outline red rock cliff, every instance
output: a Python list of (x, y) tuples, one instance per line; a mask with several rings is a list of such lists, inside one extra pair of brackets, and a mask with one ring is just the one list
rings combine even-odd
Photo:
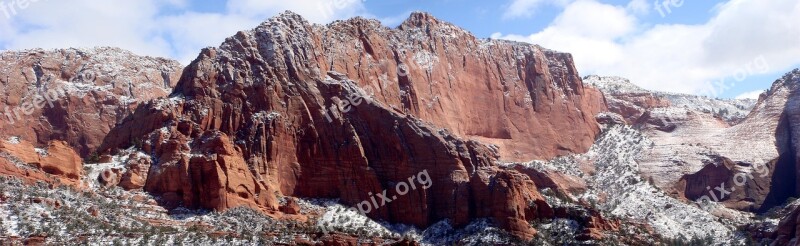
[[(386, 189), (394, 200), (368, 215), (376, 218), (424, 227), (446, 218), (461, 226), (475, 218), (492, 217), (497, 224), (526, 239), (535, 233), (527, 221), (553, 214), (528, 176), (496, 167), (495, 161), (547, 158), (561, 154), (586, 151), (599, 131), (593, 115), (605, 108), (600, 92), (584, 87), (572, 63), (572, 56), (521, 43), (479, 40), (467, 32), (422, 13), (416, 13), (397, 29), (384, 28), (376, 21), (357, 18), (324, 26), (310, 24), (297, 15), (287, 12), (248, 32), (239, 32), (217, 48), (204, 49), (198, 58), (186, 69), (171, 98), (144, 105), (110, 133), (101, 148), (109, 151), (137, 143), (156, 160), (148, 176), (146, 190), (162, 196), (163, 203), (221, 209), (240, 204), (277, 211), (276, 195), (334, 198), (353, 206)], [(394, 186), (425, 170), (430, 174), (433, 186), (401, 195), (394, 193)]]
[(8, 51), (0, 53), (0, 139), (15, 136), (39, 146), (44, 146), (53, 140), (63, 140), (85, 157), (89, 156), (102, 142), (107, 133), (122, 119), (133, 111), (139, 103), (168, 95), (180, 76), (182, 68), (178, 62), (161, 58), (144, 57), (116, 48), (97, 48), (93, 49), (79, 49)]

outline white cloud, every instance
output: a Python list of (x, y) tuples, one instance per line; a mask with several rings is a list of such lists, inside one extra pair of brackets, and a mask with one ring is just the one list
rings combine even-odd
[(550, 5), (563, 6), (567, 4), (573, 0), (513, 0), (509, 6), (506, 9), (502, 17), (507, 19), (523, 17), (528, 17), (532, 16), (539, 7), (550, 4)]
[(104, 1), (76, 0), (74, 1), (45, 1), (31, 2), (26, 9), (17, 9), (17, 14), (7, 20), (9, 28), (3, 31), (4, 35), (0, 39), (10, 49), (34, 48), (38, 47), (47, 48), (106, 46), (116, 46), (125, 48), (141, 54), (150, 55), (169, 55), (168, 45), (160, 36), (153, 32), (152, 27), (159, 25), (153, 18), (157, 13), (159, 8), (169, 3), (161, 3), (154, 0), (128, 1)]
[(284, 10), (291, 10), (303, 16), (312, 22), (323, 24), (339, 19), (343, 19), (366, 13), (362, 0), (293, 0), (275, 1), (253, 0), (228, 0), (227, 4), (227, 8), (231, 14), (248, 16), (249, 17), (263, 18), (272, 16)]
[(758, 91), (754, 91), (743, 93), (734, 98), (738, 99), (759, 99), (760, 95), (765, 91), (763, 90), (756, 90)]
[(361, 0), (302, 0), (280, 1), (246, 0), (228, 0), (225, 9), (217, 13), (200, 13), (187, 10), (191, 0), (176, 0), (96, 1), (92, 0), (50, 1), (31, 2), (26, 9), (17, 9), (17, 14), (6, 20), (4, 12), (0, 11), (0, 42), (4, 49), (53, 48), (109, 46), (121, 47), (139, 54), (175, 58), (185, 64), (191, 61), (197, 54), (201, 48), (219, 45), (225, 38), (233, 35), (236, 31), (252, 29), (269, 17), (286, 10), (297, 12), (315, 23), (326, 23), (336, 19), (340, 19), (367, 14)]
[(412, 13), (414, 11), (406, 11), (401, 14), (393, 16), (385, 17), (379, 19), (380, 22), (384, 25), (390, 27), (394, 27), (398, 26), (404, 22)]
[(651, 7), (647, 0), (631, 0), (626, 7), (632, 12), (639, 15), (645, 15), (649, 13)]
[(232, 36), (238, 31), (250, 29), (259, 24), (258, 20), (234, 16), (210, 13), (197, 13), (191, 12), (180, 15), (164, 17), (161, 22), (164, 33), (172, 39), (172, 44), (171, 48), (175, 58), (185, 64), (194, 59), (202, 47), (217, 46), (226, 38)]
[(534, 43), (550, 48), (572, 53), (581, 72), (587, 74), (617, 75), (627, 77), (645, 88), (668, 91), (703, 94), (715, 96), (748, 76), (781, 72), (800, 63), (800, 26), (792, 23), (800, 23), (800, 2), (793, 0), (760, 1), (756, 0), (733, 0), (716, 7), (713, 18), (706, 23), (695, 25), (645, 25), (636, 17), (638, 13), (630, 6), (617, 6), (600, 3), (594, 0), (579, 0), (566, 6), (564, 12), (542, 31), (528, 35), (511, 35), (493, 34), (493, 38), (503, 38)]

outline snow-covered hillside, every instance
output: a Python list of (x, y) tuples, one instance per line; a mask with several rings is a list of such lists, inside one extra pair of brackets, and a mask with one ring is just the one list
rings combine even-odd
[[(732, 211), (736, 216), (745, 218), (724, 223), (715, 215), (701, 209), (696, 205), (675, 199), (643, 178), (638, 161), (646, 150), (653, 147), (653, 142), (641, 132), (629, 126), (617, 125), (609, 128), (597, 141), (588, 153), (560, 158), (542, 165), (532, 163), (524, 164), (531, 168), (565, 170), (569, 173), (576, 174), (587, 179), (588, 189), (585, 193), (577, 194), (577, 199), (594, 205), (609, 217), (622, 219), (628, 223), (635, 222), (648, 225), (657, 234), (669, 239), (687, 240), (710, 240), (716, 245), (740, 245), (744, 239), (737, 231), (737, 227), (748, 221), (748, 214)], [(580, 168), (589, 162), (595, 168), (588, 173)]]
[(611, 76), (606, 77), (594, 75), (590, 75), (583, 78), (585, 83), (599, 89), (608, 97), (614, 98), (629, 95), (648, 94), (654, 97), (664, 99), (669, 102), (671, 107), (681, 108), (713, 115), (723, 119), (727, 122), (735, 124), (746, 118), (758, 100), (750, 99), (730, 99), (712, 98), (705, 96), (675, 93), (649, 91), (636, 85), (626, 78)]

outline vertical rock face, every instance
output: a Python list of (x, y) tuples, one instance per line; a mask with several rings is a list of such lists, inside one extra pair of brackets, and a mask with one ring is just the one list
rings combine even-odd
[[(800, 121), (800, 69), (795, 69), (776, 82), (767, 94), (761, 96), (765, 100), (760, 100), (759, 104), (767, 104), (770, 98), (775, 98), (773, 103), (785, 102), (785, 106), (776, 137), (779, 151), (784, 162), (777, 164), (779, 165), (783, 164), (785, 169), (794, 170), (794, 173), (790, 172), (785, 172), (783, 177), (795, 185), (789, 189), (796, 195), (800, 190), (800, 178), (800, 159), (797, 158), (800, 154)], [(766, 105), (763, 107), (768, 107), (771, 105)]]
[[(599, 92), (584, 87), (569, 54), (555, 52), (537, 46), (502, 41), (477, 39), (469, 33), (451, 24), (440, 21), (425, 13), (415, 13), (395, 30), (380, 26), (377, 21), (358, 19), (335, 23), (327, 27), (312, 27), (310, 31), (321, 35), (311, 35), (322, 44), (310, 44), (315, 55), (310, 63), (312, 71), (338, 71), (357, 82), (361, 88), (373, 88), (375, 99), (396, 111), (450, 130), (457, 136), (476, 139), (499, 146), (501, 159), (509, 161), (527, 161), (533, 159), (548, 159), (558, 155), (586, 151), (599, 131), (593, 115), (606, 107)], [(275, 23), (270, 28), (280, 28), (281, 24)]]
[(33, 50), (0, 53), (0, 136), (15, 136), (42, 147), (52, 140), (63, 140), (85, 157), (90, 155), (101, 143), (104, 137), (117, 122), (132, 112), (138, 103), (168, 95), (180, 76), (182, 68), (178, 62), (161, 58), (142, 57), (117, 48), (97, 48), (93, 49)]
[[(312, 25), (294, 13), (284, 13), (247, 32), (239, 32), (217, 48), (204, 49), (198, 58), (186, 69), (171, 97), (144, 105), (109, 134), (101, 149), (111, 150), (139, 142), (142, 149), (155, 157), (144, 189), (161, 196), (165, 204), (222, 209), (243, 205), (278, 211), (276, 195), (336, 198), (349, 205), (365, 204), (384, 192), (389, 201), (374, 201), (369, 217), (424, 227), (446, 218), (461, 226), (475, 218), (493, 218), (496, 223), (522, 238), (531, 238), (535, 232), (527, 221), (554, 214), (528, 176), (495, 166), (495, 161), (543, 158), (587, 150), (599, 130), (594, 115), (606, 107), (598, 90), (584, 87), (569, 55), (526, 44), (477, 39), (467, 32), (422, 13), (415, 13), (397, 29), (384, 28), (376, 21), (357, 18), (324, 26)], [(416, 178), (423, 172), (430, 177), (428, 187)], [(405, 193), (398, 189), (400, 183), (417, 186)]]

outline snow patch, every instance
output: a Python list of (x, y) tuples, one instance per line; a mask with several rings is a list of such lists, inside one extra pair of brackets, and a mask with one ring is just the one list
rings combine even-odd
[(42, 148), (34, 148), (35, 152), (40, 156), (42, 157), (46, 157), (50, 155), (49, 154), (47, 150)]
[(423, 51), (416, 52), (413, 57), (415, 63), (420, 67), (424, 69), (429, 72), (433, 72), (432, 71), (435, 66), (439, 61), (439, 57), (437, 55), (430, 52), (426, 50), (421, 50)]
[(20, 144), (21, 142), (21, 138), (17, 136), (11, 136), (13, 137), (9, 137), (6, 141), (8, 143), (16, 145), (16, 144)]

